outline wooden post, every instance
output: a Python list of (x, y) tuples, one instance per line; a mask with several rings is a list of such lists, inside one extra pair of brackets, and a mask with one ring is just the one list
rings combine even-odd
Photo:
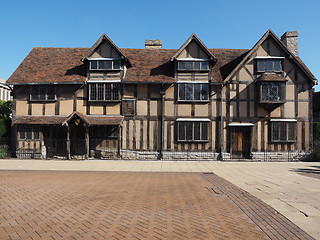
[(88, 159), (89, 155), (89, 126), (85, 126), (85, 139), (86, 145), (85, 158)]
[(67, 158), (70, 159), (71, 159), (70, 148), (70, 129), (68, 123), (67, 126)]

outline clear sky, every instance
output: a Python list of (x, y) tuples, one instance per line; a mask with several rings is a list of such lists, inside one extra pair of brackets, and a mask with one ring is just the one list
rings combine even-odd
[[(310, 69), (319, 81), (320, 79), (320, 1), (303, 0), (273, 0), (263, 1), (251, 0), (233, 1), (209, 0), (205, 1), (169, 0), (158, 1), (142, 0), (125, 0), (119, 1), (99, 0), (91, 1), (87, 0), (41, 1), (26, 0), (20, 1), (13, 0), (9, 1), (0, 0), (0, 50), (1, 54), (0, 63), (0, 77), (8, 79), (33, 47), (91, 47), (102, 33), (106, 33), (115, 43), (119, 48), (144, 48), (144, 39), (161, 39), (163, 43), (163, 48), (179, 48), (192, 33), (196, 33), (208, 48), (241, 48), (250, 49), (268, 29), (272, 29), (279, 37), (286, 31), (298, 30), (299, 34), (299, 47), (300, 57)], [(315, 89), (320, 92), (320, 85)]]

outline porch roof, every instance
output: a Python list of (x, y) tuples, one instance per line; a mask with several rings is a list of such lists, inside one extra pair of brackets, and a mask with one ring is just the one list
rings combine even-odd
[[(13, 124), (24, 124), (43, 125), (62, 125), (65, 121), (69, 119), (69, 116), (21, 116), (14, 120)], [(90, 125), (120, 125), (125, 117), (119, 115), (113, 116), (88, 115), (81, 114), (77, 114), (80, 118), (84, 119), (87, 124)]]

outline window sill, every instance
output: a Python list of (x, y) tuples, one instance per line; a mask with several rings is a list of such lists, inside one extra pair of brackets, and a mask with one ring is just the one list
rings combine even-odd
[(269, 143), (274, 144), (292, 144), (297, 142), (294, 140), (292, 141), (272, 141)]
[(176, 102), (181, 103), (208, 103), (211, 101), (209, 100), (179, 100)]
[(45, 103), (43, 102), (48, 103), (56, 102), (57, 100), (58, 99), (46, 100), (31, 100), (30, 98), (29, 102), (41, 103)]
[(207, 143), (210, 141), (208, 140), (178, 140), (178, 143)]
[(265, 101), (260, 100), (260, 104), (281, 104), (285, 103), (285, 100), (277, 101), (267, 101), (263, 100)]
[(210, 70), (211, 69), (205, 70), (189, 70), (191, 69), (185, 70), (179, 69), (176, 71), (181, 72), (209, 72)]
[(124, 69), (88, 69), (91, 71), (95, 71), (99, 72), (104, 71), (121, 71)]
[(93, 103), (119, 103), (122, 101), (120, 100), (88, 100), (88, 102)]

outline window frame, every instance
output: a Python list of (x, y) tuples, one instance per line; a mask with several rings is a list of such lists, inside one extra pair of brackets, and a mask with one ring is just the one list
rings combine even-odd
[(89, 135), (90, 135), (90, 139), (107, 139), (105, 140), (112, 139), (118, 139), (119, 130), (119, 126), (117, 125), (94, 125), (94, 126), (90, 128)]
[[(120, 94), (120, 83), (116, 82), (110, 83), (103, 82), (99, 83), (100, 82), (95, 82), (93, 83), (88, 83), (88, 101), (91, 102), (119, 102), (121, 101)], [(100, 85), (103, 85), (102, 99), (98, 99), (99, 95), (99, 91), (98, 90)], [(105, 87), (107, 86), (110, 86), (110, 99), (107, 99), (107, 95), (106, 91), (109, 90)], [(95, 86), (94, 95), (95, 93), (95, 97), (93, 100), (92, 97), (93, 94), (92, 87)], [(118, 97), (113, 97), (116, 96)]]
[[(121, 65), (121, 60), (119, 59), (90, 59), (89, 62), (89, 70), (94, 71), (118, 71), (123, 70), (122, 66)], [(103, 61), (105, 68), (99, 68), (100, 66), (99, 67), (100, 62), (102, 63)], [(95, 62), (96, 62), (97, 66), (97, 68), (92, 68), (92, 63)], [(119, 64), (119, 68), (114, 68), (115, 62), (118, 62)], [(107, 68), (108, 65), (107, 62), (111, 62), (111, 68)]]
[[(177, 133), (177, 141), (183, 143), (189, 142), (192, 143), (202, 143), (209, 142), (209, 121), (199, 121), (193, 120), (195, 121), (189, 120), (191, 121), (176, 121)], [(195, 139), (195, 124), (199, 124), (199, 139)], [(181, 135), (181, 131), (182, 127), (184, 131), (184, 137), (183, 139), (179, 138), (183, 135)], [(191, 138), (188, 139), (187, 132), (189, 129), (190, 133), (189, 131), (189, 135), (191, 132)], [(203, 131), (205, 128), (207, 132), (203, 133)], [(190, 132), (190, 126), (190, 124), (192, 129)], [(206, 125), (206, 126), (204, 125), (205, 123)], [(183, 125), (185, 126), (180, 126)]]
[[(29, 98), (30, 101), (39, 102), (52, 102), (57, 100), (56, 91), (56, 87), (53, 85), (32, 85), (30, 89), (30, 93)], [(38, 93), (39, 94), (37, 94), (39, 98), (37, 99), (34, 98), (34, 90), (35, 92), (37, 88)], [(51, 98), (47, 97), (51, 94), (47, 94), (49, 93), (49, 90), (53, 90), (52, 91), (53, 98)], [(43, 95), (43, 99), (41, 95), (41, 91), (45, 90), (45, 92)]]
[[(210, 100), (210, 84), (208, 83), (192, 83), (186, 82), (180, 83), (178, 81), (177, 86), (177, 101), (180, 102), (209, 102)], [(198, 85), (200, 86), (199, 91), (199, 99), (195, 99), (196, 94), (195, 91), (195, 86)], [(186, 99), (188, 88), (189, 86), (189, 91), (191, 86), (192, 86), (192, 89), (190, 93), (191, 98), (190, 99)], [(182, 89), (184, 89), (184, 99), (181, 99), (180, 97)], [(205, 85), (207, 93), (205, 95), (203, 94), (204, 88)], [(182, 87), (183, 85), (184, 87), (184, 88)], [(205, 98), (203, 97), (206, 96)]]
[[(194, 72), (195, 71), (204, 72), (208, 72), (210, 69), (210, 65), (209, 60), (205, 59), (180, 59), (182, 60), (177, 60), (177, 70), (180, 71), (190, 71)], [(184, 67), (186, 68), (180, 68), (180, 65), (183, 63), (185, 63), (185, 66), (187, 66), (186, 62), (187, 63), (192, 65), (192, 67), (190, 68)], [(195, 63), (200, 63), (199, 65), (199, 69), (196, 69), (195, 67)], [(206, 68), (202, 68), (204, 67), (202, 65), (206, 66)]]
[[(259, 73), (282, 73), (283, 71), (283, 57), (265, 57), (267, 58), (259, 57), (261, 58), (256, 58), (256, 72)], [(275, 67), (275, 61), (280, 62), (280, 70), (276, 70)], [(267, 67), (267, 62), (270, 62), (268, 61), (272, 61), (272, 69), (268, 70)], [(260, 69), (259, 67), (261, 63), (264, 63), (264, 70)]]
[[(40, 139), (40, 126), (36, 125), (19, 125), (18, 131), (19, 133), (19, 140), (30, 140), (39, 141)], [(28, 137), (27, 132), (29, 132), (31, 133), (31, 137), (32, 138)], [(21, 134), (23, 131), (25, 136), (23, 138)], [(37, 136), (36, 138), (36, 134), (37, 132)], [(31, 131), (28, 131), (29, 130)]]
[[(262, 81), (260, 82), (259, 91), (260, 94), (259, 99), (260, 103), (284, 103), (286, 100), (286, 83), (282, 81)], [(275, 96), (279, 98), (279, 100), (271, 100), (271, 97), (270, 92), (272, 87), (277, 87), (277, 96)], [(268, 93), (267, 98), (269, 99), (262, 99), (264, 98), (263, 93), (266, 89), (264, 88), (267, 88)]]
[[(295, 121), (289, 121), (273, 120), (275, 121), (270, 121), (270, 125), (269, 123), (270, 128), (269, 132), (270, 134), (270, 138), (269, 138), (271, 143), (295, 143), (296, 141), (296, 130), (297, 122)], [(287, 131), (283, 132), (284, 128)], [(292, 132), (290, 134), (290, 130), (294, 132)], [(292, 135), (290, 139), (290, 137), (293, 133), (293, 138)], [(285, 135), (285, 136), (283, 135), (284, 133)]]

